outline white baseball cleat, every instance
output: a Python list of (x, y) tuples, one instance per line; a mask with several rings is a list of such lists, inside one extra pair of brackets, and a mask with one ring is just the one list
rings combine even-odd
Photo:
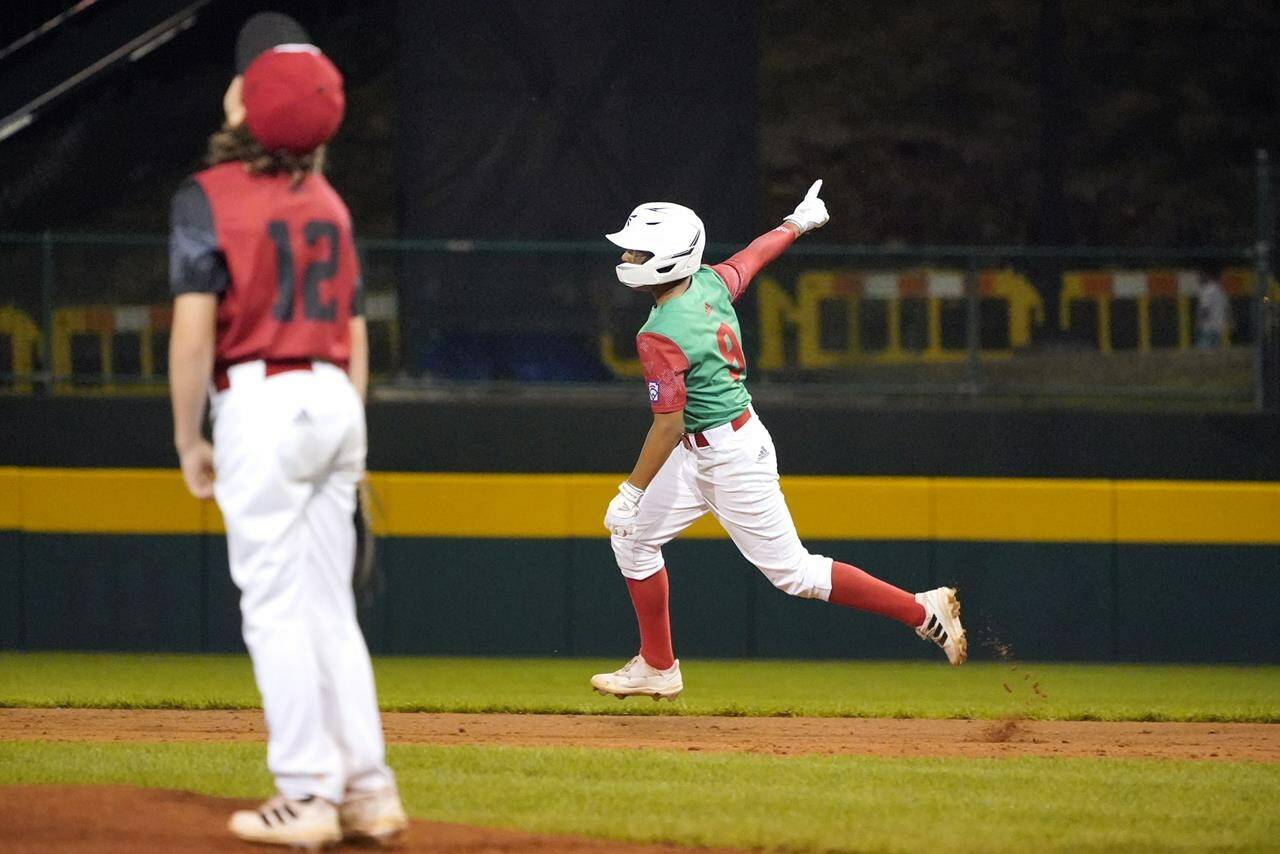
[(342, 839), (338, 810), (329, 802), (317, 797), (310, 797), (304, 800), (291, 800), (278, 794), (255, 810), (243, 810), (234, 812), (228, 824), (229, 830), (240, 839), (251, 842), (286, 846), (314, 850), (338, 844)]
[(960, 608), (955, 588), (941, 587), (936, 589), (915, 594), (915, 599), (925, 610), (925, 621), (914, 630), (920, 638), (934, 642), (944, 651), (951, 665), (958, 666), (964, 663), (967, 658), (967, 635), (960, 621)]
[(393, 843), (409, 824), (395, 786), (391, 786), (375, 792), (350, 794), (339, 807), (339, 816), (343, 838), (347, 840), (362, 840), (385, 844)]
[(638, 654), (620, 669), (612, 673), (596, 674), (591, 679), (592, 689), (603, 695), (612, 695), (622, 699), (633, 695), (650, 696), (656, 701), (662, 699), (674, 700), (683, 690), (679, 661), (675, 661), (671, 668), (664, 670), (653, 668)]

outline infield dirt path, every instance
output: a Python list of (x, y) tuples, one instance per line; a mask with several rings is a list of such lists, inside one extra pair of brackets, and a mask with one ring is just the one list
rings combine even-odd
[[(250, 846), (233, 838), (225, 829), (228, 816), (235, 809), (256, 806), (253, 802), (208, 797), (185, 792), (120, 786), (0, 786), (5, 821), (0, 822), (0, 850), (10, 854), (130, 854), (137, 852), (228, 852), (281, 851), (287, 849)], [(458, 854), (465, 852), (535, 852), (563, 854), (694, 854), (712, 854), (712, 850), (660, 845), (643, 845), (569, 837), (531, 834), (516, 831), (414, 820), (396, 850), (408, 852), (424, 851)], [(345, 846), (344, 850), (376, 850), (369, 847)]]
[[(816, 754), (829, 755), (999, 757), (1030, 756), (1188, 759), (1192, 760), (1280, 762), (1280, 724), (1252, 724), (953, 720), (850, 718), (744, 718), (722, 717), (385, 713), (383, 717), (387, 740), (392, 744), (499, 745), (760, 753), (777, 755)], [(0, 709), (0, 740), (109, 741), (265, 741), (261, 711), (223, 711), (40, 709)]]

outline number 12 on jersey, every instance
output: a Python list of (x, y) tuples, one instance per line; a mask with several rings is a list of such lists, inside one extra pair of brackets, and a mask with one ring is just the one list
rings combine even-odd
[[(330, 323), (336, 319), (336, 297), (321, 303), (321, 285), (334, 277), (338, 270), (339, 230), (336, 223), (326, 220), (310, 220), (303, 225), (303, 238), (308, 248), (313, 248), (323, 241), (326, 245), (324, 254), (310, 261), (304, 269), (302, 279), (303, 315), (306, 320)], [(277, 279), (277, 298), (273, 308), (273, 318), (283, 323), (293, 320), (295, 296), (297, 284), (293, 251), (287, 222), (280, 220), (273, 220), (268, 223), (268, 235), (275, 246)]]

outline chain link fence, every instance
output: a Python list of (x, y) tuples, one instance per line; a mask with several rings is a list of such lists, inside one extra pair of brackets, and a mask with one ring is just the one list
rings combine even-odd
[[(801, 242), (762, 272), (738, 305), (753, 388), (766, 394), (867, 400), (960, 398), (985, 402), (1102, 402), (1114, 406), (1161, 404), (1238, 408), (1275, 405), (1275, 306), (1280, 287), (1270, 276), (1260, 290), (1256, 249), (1058, 249), (1015, 247), (833, 247)], [(361, 244), (375, 386), (384, 392), (540, 390), (548, 394), (632, 394), (640, 369), (632, 342), (652, 303), (616, 282), (614, 252), (605, 242), (368, 241)], [(0, 235), (0, 392), (14, 394), (158, 393), (164, 390), (170, 308), (165, 237), (78, 234)], [(703, 259), (717, 263), (738, 247), (712, 245)]]

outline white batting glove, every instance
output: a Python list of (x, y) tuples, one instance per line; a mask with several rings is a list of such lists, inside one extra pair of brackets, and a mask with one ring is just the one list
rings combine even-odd
[(815, 181), (793, 213), (786, 217), (783, 221), (794, 225), (802, 235), (826, 224), (829, 220), (829, 215), (824, 201), (818, 197), (823, 181), (820, 179)]
[(604, 520), (604, 525), (612, 535), (622, 538), (632, 537), (635, 533), (638, 514), (638, 504), (645, 492), (626, 481), (619, 485), (618, 492), (610, 502)]

